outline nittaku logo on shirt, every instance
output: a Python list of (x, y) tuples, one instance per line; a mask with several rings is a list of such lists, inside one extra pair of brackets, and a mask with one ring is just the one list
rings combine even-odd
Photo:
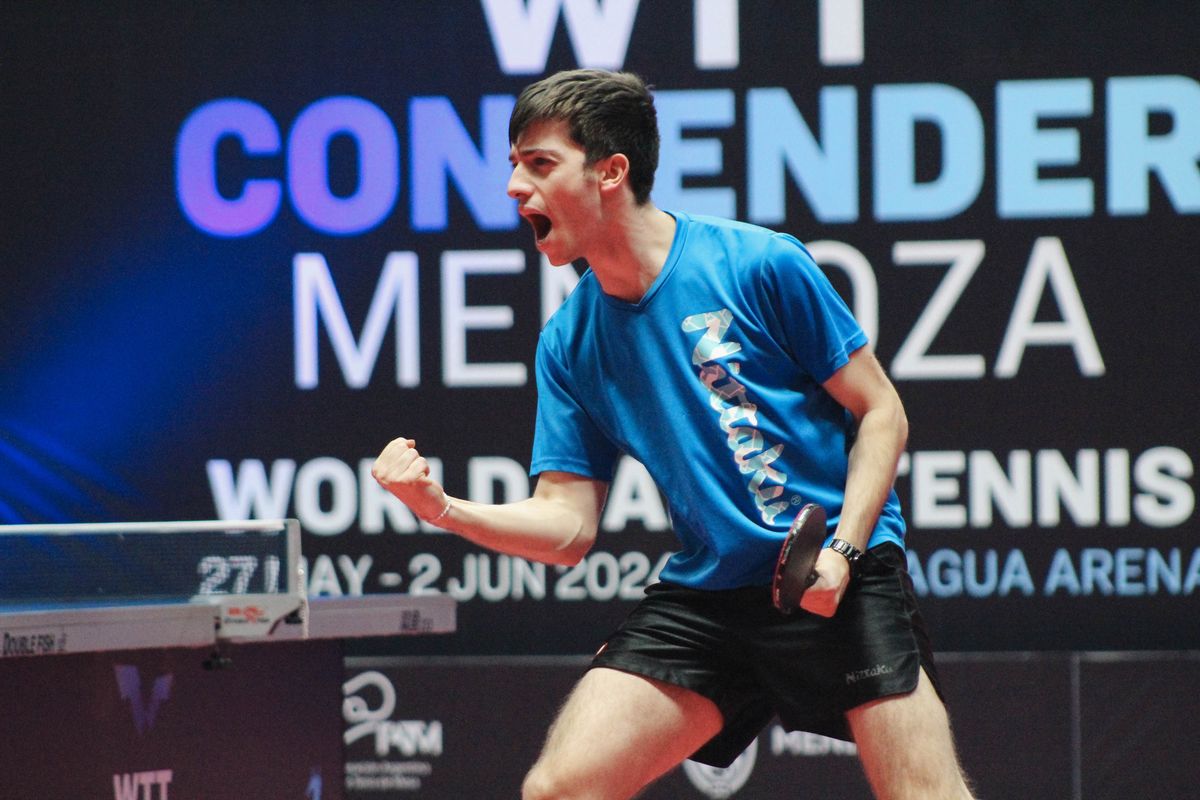
[(784, 452), (783, 444), (770, 445), (758, 430), (757, 405), (751, 401), (744, 386), (735, 379), (741, 365), (732, 361), (727, 368), (716, 361), (742, 351), (742, 344), (724, 340), (732, 321), (732, 313), (727, 309), (690, 315), (682, 321), (682, 329), (686, 332), (705, 331), (693, 350), (692, 363), (699, 367), (699, 377), (709, 391), (709, 404), (719, 415), (719, 425), (727, 435), (726, 442), (741, 473), (751, 476), (748, 486), (764, 524), (772, 524), (776, 516), (788, 508), (788, 501), (780, 499), (788, 476), (771, 466)]

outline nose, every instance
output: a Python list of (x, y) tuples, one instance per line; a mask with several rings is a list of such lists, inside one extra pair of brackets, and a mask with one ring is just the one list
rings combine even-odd
[(513, 169), (507, 184), (507, 192), (508, 196), (522, 202), (530, 196), (530, 190), (528, 184), (522, 173), (521, 165), (517, 164)]

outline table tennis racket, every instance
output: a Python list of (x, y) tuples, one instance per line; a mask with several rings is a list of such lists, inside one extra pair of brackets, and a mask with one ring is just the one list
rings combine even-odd
[(795, 518), (781, 547), (772, 582), (772, 602), (779, 611), (788, 615), (798, 608), (803, 594), (818, 579), (814, 567), (827, 534), (826, 513), (820, 505), (810, 503), (803, 506)]

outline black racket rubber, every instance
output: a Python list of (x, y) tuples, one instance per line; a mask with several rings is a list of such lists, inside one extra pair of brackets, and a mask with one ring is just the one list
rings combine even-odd
[(802, 595), (818, 579), (814, 567), (827, 533), (826, 514), (823, 508), (816, 504), (805, 504), (796, 516), (782, 545), (772, 581), (772, 602), (779, 611), (789, 614), (799, 607)]

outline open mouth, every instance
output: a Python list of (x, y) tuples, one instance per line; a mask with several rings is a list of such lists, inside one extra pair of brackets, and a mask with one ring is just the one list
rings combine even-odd
[(536, 211), (526, 211), (524, 214), (525, 218), (530, 224), (533, 229), (536, 241), (540, 243), (548, 236), (552, 228), (553, 224), (549, 217)]

